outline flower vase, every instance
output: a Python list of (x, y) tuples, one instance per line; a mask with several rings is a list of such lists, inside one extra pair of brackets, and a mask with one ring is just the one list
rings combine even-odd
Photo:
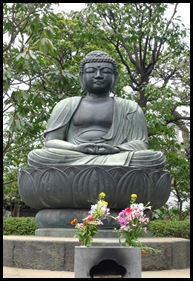
[(75, 246), (74, 261), (74, 266), (75, 278), (141, 278), (141, 249), (137, 247), (112, 246), (92, 246), (88, 247), (84, 246)]

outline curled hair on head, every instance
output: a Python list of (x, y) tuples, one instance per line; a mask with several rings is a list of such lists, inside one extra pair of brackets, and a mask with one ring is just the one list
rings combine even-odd
[(99, 62), (105, 62), (110, 63), (113, 65), (113, 69), (115, 77), (115, 81), (111, 90), (114, 92), (115, 85), (117, 81), (118, 77), (118, 73), (116, 61), (107, 53), (103, 51), (97, 50), (96, 50), (87, 54), (84, 59), (80, 62), (80, 70), (79, 75), (81, 86), (81, 90), (82, 92), (85, 91), (83, 83), (83, 70), (84, 66), (86, 63)]

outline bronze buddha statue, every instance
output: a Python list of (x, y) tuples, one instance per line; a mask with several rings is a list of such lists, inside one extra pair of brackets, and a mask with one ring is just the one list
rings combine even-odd
[(148, 150), (148, 137), (145, 117), (141, 108), (136, 102), (118, 97), (112, 96), (118, 77), (117, 66), (115, 60), (106, 53), (102, 51), (92, 51), (80, 62), (80, 80), (82, 88), (88, 94), (84, 97), (78, 96), (66, 98), (58, 103), (54, 108), (48, 122), (45, 134), (45, 144), (44, 148), (31, 151), (28, 156), (28, 165), (35, 167), (46, 167), (52, 165), (60, 166), (65, 164), (70, 165), (115, 165), (150, 168), (163, 169), (165, 165), (165, 157), (162, 152), (158, 151)]

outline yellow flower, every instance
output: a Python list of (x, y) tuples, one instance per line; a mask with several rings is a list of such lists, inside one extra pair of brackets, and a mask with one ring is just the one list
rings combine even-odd
[(132, 200), (135, 200), (137, 198), (137, 194), (132, 194), (131, 197)]
[(107, 195), (103, 192), (102, 192), (99, 194), (99, 198), (103, 198)]
[(101, 200), (102, 204), (106, 206), (108, 206), (108, 202), (107, 202), (103, 200)]

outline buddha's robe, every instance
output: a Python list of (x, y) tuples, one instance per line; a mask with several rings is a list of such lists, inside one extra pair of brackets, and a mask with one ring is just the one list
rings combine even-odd
[[(56, 148), (49, 148), (45, 147), (41, 149), (35, 149), (28, 154), (28, 165), (36, 167), (41, 167), (63, 165), (95, 165), (132, 166), (138, 167), (162, 169), (165, 164), (165, 157), (161, 151), (148, 150), (148, 138), (146, 120), (143, 112), (140, 106), (135, 102), (130, 100), (126, 100), (118, 97), (114, 97), (113, 114), (112, 124), (108, 132), (98, 139), (96, 143), (105, 143), (119, 148), (120, 152), (117, 153), (104, 155), (88, 154), (73, 150)], [(63, 140), (77, 145), (84, 141), (80, 140), (76, 133), (76, 128), (73, 128), (71, 121), (75, 112), (79, 105), (82, 97), (70, 97), (61, 101), (54, 107), (46, 128), (45, 137), (48, 133), (59, 129), (63, 129)]]

